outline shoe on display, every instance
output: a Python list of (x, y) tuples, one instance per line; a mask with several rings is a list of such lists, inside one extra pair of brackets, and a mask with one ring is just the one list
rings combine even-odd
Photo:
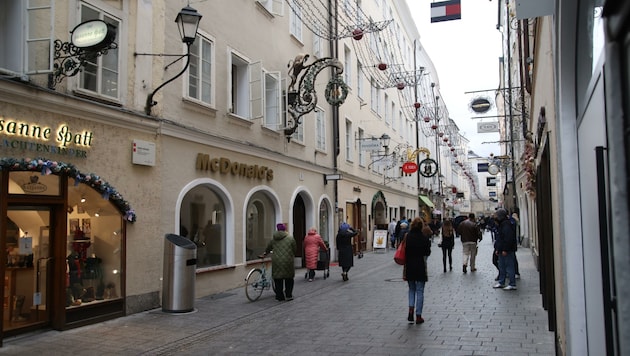
[(518, 288), (515, 286), (509, 285), (505, 287), (504, 286), (503, 290), (515, 290)]
[(493, 288), (505, 288), (505, 286), (499, 283), (498, 283), (494, 285)]

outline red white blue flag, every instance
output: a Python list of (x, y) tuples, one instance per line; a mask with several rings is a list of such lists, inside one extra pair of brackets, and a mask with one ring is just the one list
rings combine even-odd
[(453, 20), (461, 19), (461, 5), (460, 0), (452, 0), (450, 1), (437, 2), (431, 3), (431, 23), (438, 22)]

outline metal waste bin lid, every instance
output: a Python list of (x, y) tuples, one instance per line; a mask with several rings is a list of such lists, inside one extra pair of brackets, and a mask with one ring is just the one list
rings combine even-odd
[(196, 249), (196, 247), (195, 243), (187, 238), (178, 235), (172, 234), (167, 234), (165, 237), (168, 241), (179, 247), (186, 249)]

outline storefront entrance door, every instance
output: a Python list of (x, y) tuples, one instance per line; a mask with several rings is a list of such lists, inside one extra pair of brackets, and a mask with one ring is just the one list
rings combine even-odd
[(16, 333), (24, 329), (30, 329), (34, 327), (48, 325), (50, 320), (49, 315), (48, 301), (51, 294), (49, 290), (49, 278), (52, 267), (51, 250), (51, 237), (50, 228), (51, 208), (47, 206), (37, 206), (9, 205), (7, 212), (7, 235), (6, 242), (7, 260), (4, 278), (4, 308), (2, 330), (4, 335)]

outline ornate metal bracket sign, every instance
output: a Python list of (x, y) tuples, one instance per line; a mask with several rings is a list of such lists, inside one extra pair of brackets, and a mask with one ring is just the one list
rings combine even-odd
[[(290, 67), (289, 74), (291, 78), (291, 82), (288, 88), (288, 111), (291, 116), (284, 131), (286, 138), (290, 141), (291, 136), (297, 129), (300, 123), (301, 117), (315, 109), (317, 104), (317, 94), (315, 90), (315, 80), (317, 75), (326, 67), (334, 67), (338, 69), (337, 75), (333, 77), (329, 80), (325, 90), (326, 101), (331, 105), (338, 106), (343, 104), (349, 92), (349, 88), (342, 79), (343, 66), (338, 59), (328, 57), (319, 59), (309, 65), (304, 64), (309, 59), (309, 54), (300, 54), (294, 58), (290, 63)], [(298, 82), (298, 89), (294, 91), (294, 85)]]
[(54, 42), (54, 58), (53, 71), (49, 77), (48, 87), (53, 90), (55, 85), (64, 79), (78, 74), (87, 63), (93, 61), (100, 56), (106, 54), (110, 50), (118, 48), (114, 41), (116, 36), (116, 27), (101, 20), (90, 20), (77, 25), (71, 32), (71, 42), (63, 42), (57, 38)]

